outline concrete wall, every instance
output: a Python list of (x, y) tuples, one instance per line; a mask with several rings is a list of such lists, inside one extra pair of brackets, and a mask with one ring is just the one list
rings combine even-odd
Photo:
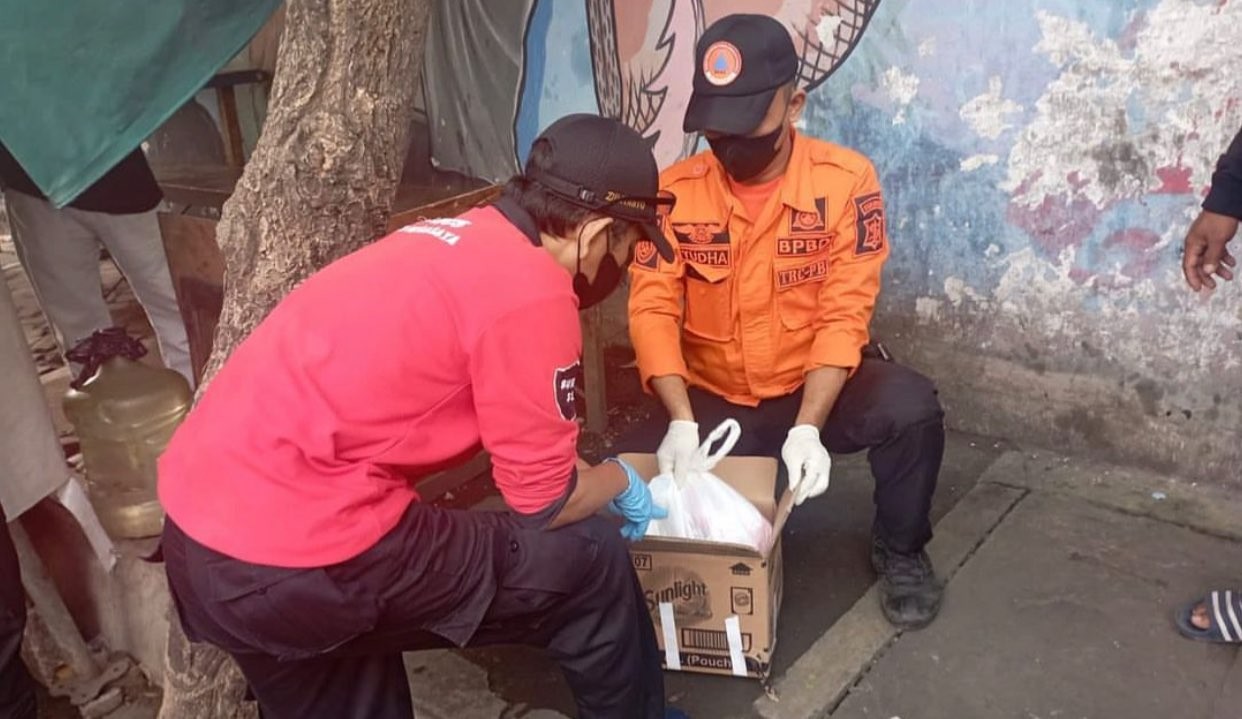
[[(1210, 298), (1190, 295), (1179, 278), (1179, 245), (1208, 184), (1213, 163), (1242, 123), (1242, 0), (721, 0), (654, 0), (614, 9), (622, 98), (665, 93), (654, 114), (641, 123), (665, 164), (701, 147), (678, 131), (690, 77), (696, 25), (727, 12), (745, 10), (775, 13), (795, 31), (800, 49), (837, 47), (828, 78), (812, 88), (804, 131), (862, 150), (877, 164), (887, 196), (893, 251), (875, 327), (897, 355), (938, 379), (955, 426), (1242, 484), (1235, 475), (1242, 422), (1242, 293), (1231, 285)], [(520, 145), (559, 114), (595, 110), (608, 103), (607, 81), (589, 62), (600, 41), (583, 32), (589, 12), (580, 0), (541, 0), (528, 33), (527, 85), (516, 128)], [(633, 102), (622, 115), (633, 123)]]
[(861, 50), (813, 101), (807, 127), (869, 153), (878, 165), (888, 194), (894, 250), (876, 330), (892, 339), (898, 353), (937, 377), (956, 426), (1237, 482), (1242, 304), (1237, 288), (1228, 286), (1214, 298), (1192, 296), (1180, 280), (1179, 246), (1210, 178), (1212, 164), (1242, 123), (1242, 1), (1200, 2), (1189, 0), (1043, 0), (903, 2), (884, 0)]

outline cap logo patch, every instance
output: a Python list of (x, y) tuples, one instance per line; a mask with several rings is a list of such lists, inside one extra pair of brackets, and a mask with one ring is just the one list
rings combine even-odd
[(648, 204), (639, 199), (630, 199), (618, 192), (610, 190), (605, 193), (604, 198), (605, 203), (620, 205), (643, 211), (649, 210)]
[(711, 45), (705, 53), (703, 70), (706, 80), (714, 86), (722, 87), (733, 83), (738, 77), (742, 69), (742, 57), (739, 51), (732, 43), (720, 41)]

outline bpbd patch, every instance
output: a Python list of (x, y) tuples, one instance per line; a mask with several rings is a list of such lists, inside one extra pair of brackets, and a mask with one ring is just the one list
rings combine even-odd
[(781, 257), (812, 257), (827, 249), (833, 239), (831, 235), (823, 235), (821, 236), (799, 237), (791, 237), (777, 238), (777, 245), (776, 256)]
[(856, 255), (869, 254), (881, 251), (884, 247), (885, 237), (885, 217), (881, 193), (874, 193), (869, 195), (858, 197), (854, 199), (857, 218), (856, 233), (857, 237), (855, 251)]
[(570, 366), (556, 369), (554, 375), (554, 389), (556, 405), (563, 419), (571, 421), (577, 418), (575, 397), (577, 383), (582, 373), (582, 367), (580, 362), (576, 362)]

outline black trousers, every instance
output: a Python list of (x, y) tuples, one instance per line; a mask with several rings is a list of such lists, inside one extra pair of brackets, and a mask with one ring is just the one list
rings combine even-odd
[(408, 719), (413, 713), (401, 652), (439, 647), (520, 644), (545, 647), (564, 670), (583, 718), (656, 718), (664, 715), (663, 678), (653, 626), (624, 541), (616, 525), (597, 517), (552, 531), (525, 528), (509, 514), (447, 510), (416, 503), (379, 543), (354, 559), (332, 566), (300, 571), (254, 565), (217, 553), (193, 541), (170, 521), (165, 528), (163, 551), (172, 594), (188, 638), (218, 645), (236, 658), (266, 719)]
[(0, 719), (34, 719), (36, 715), (35, 685), (21, 658), (20, 653), (26, 617), (25, 597), (22, 585), (18, 561), (2, 508), (0, 508)]
[[(831, 454), (851, 454), (867, 450), (875, 483), (876, 533), (898, 552), (917, 552), (931, 539), (930, 507), (943, 457), (945, 440), (942, 409), (933, 383), (917, 372), (895, 363), (867, 357), (844, 387), (822, 431), (822, 440)], [(787, 433), (796, 419), (802, 400), (802, 389), (786, 396), (763, 401), (756, 407), (739, 406), (695, 387), (689, 393), (695, 416), (704, 435), (726, 418), (737, 419), (743, 431), (733, 455), (771, 456), (778, 459)], [(655, 452), (667, 427), (654, 422), (639, 428), (616, 443), (619, 452)]]

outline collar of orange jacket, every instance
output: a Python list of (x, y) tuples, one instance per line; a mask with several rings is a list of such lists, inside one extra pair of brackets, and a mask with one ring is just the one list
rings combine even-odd
[[(816, 196), (810, 169), (816, 163), (811, 153), (812, 143), (796, 130), (791, 129), (794, 143), (785, 172), (781, 179), (779, 189), (781, 203), (802, 212), (816, 212)], [(720, 162), (709, 151), (711, 172), (727, 193), (736, 197), (730, 186), (728, 176)]]

